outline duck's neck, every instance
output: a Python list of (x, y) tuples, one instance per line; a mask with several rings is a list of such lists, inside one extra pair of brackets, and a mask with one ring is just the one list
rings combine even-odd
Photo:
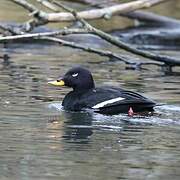
[(73, 87), (73, 90), (74, 92), (83, 93), (95, 88), (95, 84), (92, 78), (91, 80), (88, 84), (87, 82), (83, 84), (82, 84), (79, 86), (77, 86)]
[(73, 88), (73, 92), (79, 94), (83, 94), (96, 88), (95, 87), (93, 84), (93, 86), (86, 88), (88, 87), (80, 88)]

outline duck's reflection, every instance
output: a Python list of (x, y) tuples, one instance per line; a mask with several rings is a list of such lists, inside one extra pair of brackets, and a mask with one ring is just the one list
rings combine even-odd
[(92, 125), (92, 114), (85, 112), (76, 113), (70, 112), (64, 112), (64, 115), (66, 119), (64, 126), (64, 133), (63, 138), (69, 142), (75, 142), (73, 141), (80, 143), (88, 143), (91, 135), (93, 134)]

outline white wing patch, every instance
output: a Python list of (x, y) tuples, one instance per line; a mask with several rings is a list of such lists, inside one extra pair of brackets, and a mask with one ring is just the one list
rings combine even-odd
[(106, 105), (111, 104), (118, 101), (124, 100), (126, 98), (119, 97), (118, 98), (114, 98), (106, 101), (104, 101), (93, 106), (92, 108), (95, 109), (103, 107)]

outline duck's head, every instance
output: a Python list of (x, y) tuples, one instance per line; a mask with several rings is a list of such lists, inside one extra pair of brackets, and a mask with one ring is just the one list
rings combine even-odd
[(57, 79), (58, 80), (48, 82), (48, 84), (51, 84), (57, 86), (65, 86), (73, 88), (74, 91), (86, 90), (91, 89), (95, 87), (92, 75), (90, 71), (82, 67), (78, 66), (71, 69), (62, 77)]

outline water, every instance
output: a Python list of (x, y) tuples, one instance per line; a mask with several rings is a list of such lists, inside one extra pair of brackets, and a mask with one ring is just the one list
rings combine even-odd
[[(175, 179), (179, 179), (180, 157), (180, 145), (179, 141), (180, 135), (180, 115), (179, 90), (180, 76), (176, 75), (169, 76), (157, 69), (140, 71), (125, 70), (124, 65), (117, 62), (108, 62), (101, 57), (94, 55), (90, 56), (86, 53), (68, 48), (52, 46), (45, 46), (43, 47), (36, 45), (36, 47), (21, 49), (23, 48), (3, 49), (11, 53), (11, 63), (7, 65), (2, 63), (1, 64), (0, 78), (1, 82), (0, 89), (1, 100), (0, 111), (0, 143), (1, 147), (0, 160), (0, 175), (1, 179), (158, 179), (162, 178), (167, 179), (171, 178)], [(155, 115), (148, 117), (129, 117), (125, 115), (106, 116), (94, 113), (85, 112), (73, 113), (63, 111), (60, 104), (64, 96), (69, 90), (68, 88), (58, 88), (47, 85), (48, 80), (58, 77), (75, 64), (82, 64), (92, 70), (97, 85), (113, 85), (120, 86), (143, 93), (160, 103), (166, 103), (165, 105), (157, 107)]]
[[(145, 70), (138, 71), (126, 70), (124, 65), (119, 62), (109, 62), (106, 58), (65, 47), (52, 46), (44, 45), (34, 44), (32, 45), (15, 45), (8, 48), (1, 48), (0, 53), (8, 52), (11, 58), (10, 64), (4, 64), (1, 60), (0, 67), (0, 159), (0, 179), (4, 180), (15, 179), (29, 180), (34, 179), (42, 180), (51, 179), (57, 180), (62, 179), (75, 180), (128, 179), (180, 179), (180, 96), (179, 92), (180, 84), (180, 77), (178, 73), (169, 75), (165, 74), (159, 69), (153, 66)], [(125, 114), (110, 116), (87, 112), (80, 112), (76, 113), (63, 111), (60, 104), (64, 96), (71, 89), (65, 88), (58, 88), (47, 85), (48, 81), (60, 76), (75, 64), (81, 64), (92, 71), (96, 84), (101, 85), (109, 85), (120, 86), (135, 91), (139, 92), (159, 103), (165, 104), (156, 108), (156, 113), (152, 116), (138, 116), (130, 117)], [(179, 57), (179, 52), (166, 52)], [(178, 72), (179, 68), (175, 70)]]

